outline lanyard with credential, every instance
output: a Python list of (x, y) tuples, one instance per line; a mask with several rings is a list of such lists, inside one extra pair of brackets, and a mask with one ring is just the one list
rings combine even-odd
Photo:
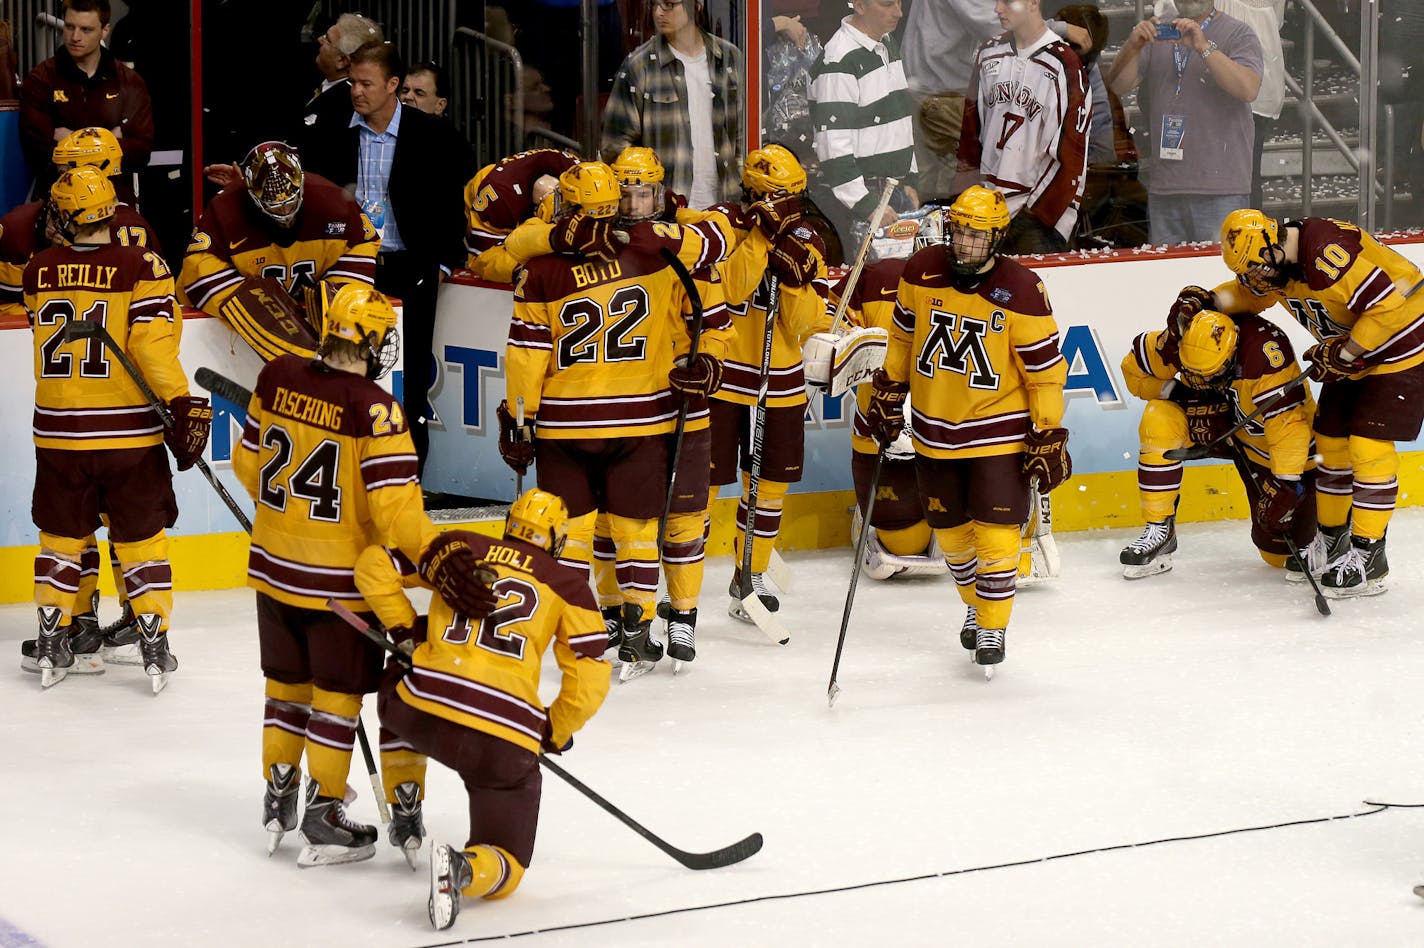
[[(1180, 41), (1173, 44), (1173, 56), (1176, 80), (1176, 94), (1180, 95), (1183, 76), (1191, 53)], [(1217, 11), (1213, 11), (1201, 24), (1201, 28), (1204, 34)]]

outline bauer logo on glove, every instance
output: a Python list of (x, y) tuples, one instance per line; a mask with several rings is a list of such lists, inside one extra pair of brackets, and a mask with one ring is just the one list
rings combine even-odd
[(881, 328), (861, 328), (841, 334), (825, 332), (813, 334), (807, 341), (803, 349), (804, 376), (807, 384), (825, 390), (833, 397), (837, 397), (856, 385), (870, 378), (884, 364), (888, 343), (888, 332)]

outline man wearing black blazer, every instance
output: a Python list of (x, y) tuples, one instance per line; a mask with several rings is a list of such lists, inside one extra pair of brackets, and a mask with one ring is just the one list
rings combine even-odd
[(363, 44), (383, 41), (381, 28), (366, 16), (344, 12), (317, 40), (316, 65), (324, 80), (301, 108), (300, 117), (287, 142), (298, 148), (304, 170), (330, 178), (331, 164), (340, 162), (342, 134), (349, 126), (352, 110), (349, 75), (350, 55)]
[(396, 95), (405, 69), (398, 52), (389, 44), (373, 43), (360, 47), (351, 56), (352, 105), (354, 110), (333, 179), (349, 188), (383, 239), (376, 269), (376, 288), (403, 301), (403, 401), (422, 469), (428, 452), (428, 390), (433, 377), (433, 330), (439, 281), (464, 262), (464, 186), (478, 169), (472, 148), (451, 123), (400, 104)]

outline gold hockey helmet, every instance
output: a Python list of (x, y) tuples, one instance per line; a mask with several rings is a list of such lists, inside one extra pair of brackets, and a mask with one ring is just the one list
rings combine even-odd
[(68, 169), (84, 166), (91, 166), (112, 177), (121, 173), (122, 151), (118, 138), (110, 130), (100, 127), (85, 127), (72, 132), (57, 143), (52, 154), (52, 161), (57, 168)]
[(665, 170), (653, 149), (647, 147), (629, 146), (622, 150), (611, 166), (621, 185), (642, 184), (657, 184), (664, 180)]
[(653, 149), (645, 147), (631, 146), (622, 150), (611, 167), (620, 184), (619, 220), (629, 224), (660, 217), (664, 210), (664, 184), (665, 170)]
[(758, 197), (783, 192), (794, 195), (805, 190), (807, 183), (806, 173), (793, 153), (782, 145), (770, 144), (749, 153), (744, 162), (741, 179), (744, 188)]
[(527, 491), (511, 505), (504, 529), (504, 536), (521, 540), (548, 551), (552, 555), (558, 557), (566, 541), (568, 515), (566, 505), (558, 495), (535, 488)]
[(392, 305), (386, 297), (372, 286), (361, 283), (346, 283), (336, 287), (333, 294), (331, 284), (323, 282), (317, 299), (321, 308), (322, 342), (321, 354), (327, 354), (329, 339), (339, 339), (352, 343), (368, 361), (368, 377), (374, 380), (384, 376), (395, 363), (398, 353), (399, 334), (396, 329), (397, 316)]
[(613, 171), (605, 162), (585, 161), (574, 165), (562, 173), (559, 179), (559, 190), (562, 206), (560, 210), (580, 208), (592, 218), (607, 218), (617, 215), (621, 193), (618, 181)]
[(96, 168), (89, 166), (82, 166), (63, 173), (50, 189), (51, 202), (58, 214), (60, 226), (66, 237), (72, 240), (75, 229), (79, 226), (98, 223), (112, 218), (115, 212), (116, 196), (114, 188), (108, 177)]
[(978, 185), (965, 189), (948, 208), (949, 239), (954, 251), (953, 265), (957, 273), (967, 275), (979, 272), (996, 254), (1006, 235), (1011, 220), (1006, 200), (1002, 192)]
[(1247, 208), (1232, 212), (1223, 221), (1220, 239), (1223, 260), (1244, 287), (1258, 294), (1283, 286), (1286, 281), (1284, 248), (1281, 244), (1279, 222), (1258, 210)]
[(1182, 379), (1191, 387), (1199, 389), (1222, 388), (1230, 383), (1235, 361), (1239, 332), (1233, 320), (1224, 314), (1213, 310), (1203, 310), (1195, 315), (1183, 335), (1178, 348)]
[(281, 141), (267, 141), (256, 146), (244, 157), (240, 167), (250, 196), (261, 211), (283, 227), (291, 226), (302, 206), (304, 175), (299, 158), (294, 149)]

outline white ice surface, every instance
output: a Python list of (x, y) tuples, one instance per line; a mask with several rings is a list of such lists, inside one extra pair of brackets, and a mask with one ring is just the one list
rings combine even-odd
[[(738, 867), (699, 873), (681, 867), (548, 774), (536, 858), (518, 893), (501, 903), (466, 902), (453, 930), (436, 934), (426, 922), (426, 884), (383, 839), (375, 861), (299, 871), (295, 833), (268, 859), (259, 822), (262, 692), (250, 591), (179, 594), (173, 633), (181, 668), (157, 698), (137, 667), (66, 680), (47, 692), (17, 667), (18, 642), (35, 628), (29, 606), (0, 607), (0, 813), (0, 945), (429, 945), (564, 927), (513, 941), (517, 945), (1275, 945), (1424, 945), (1424, 903), (1409, 890), (1424, 879), (1424, 809), (1394, 809), (1358, 818), (1106, 852), (989, 871), (946, 873), (1103, 847), (1362, 812), (1365, 799), (1424, 804), (1420, 701), (1424, 670), (1424, 511), (1399, 512), (1390, 539), (1391, 591), (1381, 597), (1334, 603), (1334, 617), (1317, 616), (1307, 587), (1289, 585), (1256, 558), (1244, 522), (1184, 526), (1173, 573), (1124, 582), (1116, 559), (1129, 531), (1060, 534), (1063, 577), (1020, 593), (1009, 630), (1007, 660), (989, 683), (957, 644), (962, 609), (947, 579), (883, 584), (862, 580), (839, 677), (844, 692), (831, 710), (825, 694), (849, 572), (848, 550), (788, 555), (796, 585), (781, 607), (795, 638), (780, 649), (724, 614), (728, 559), (709, 562), (696, 661), (675, 679), (669, 666), (619, 687), (562, 761), (569, 770), (677, 847), (711, 850), (761, 830), (766, 848)], [(464, 789), (449, 771), (432, 764), (425, 820), (437, 839), (462, 843), (467, 829)], [(359, 752), (353, 762), (354, 816), (376, 820)], [(821, 895), (806, 892), (930, 877)], [(660, 911), (678, 914), (581, 927)]]

